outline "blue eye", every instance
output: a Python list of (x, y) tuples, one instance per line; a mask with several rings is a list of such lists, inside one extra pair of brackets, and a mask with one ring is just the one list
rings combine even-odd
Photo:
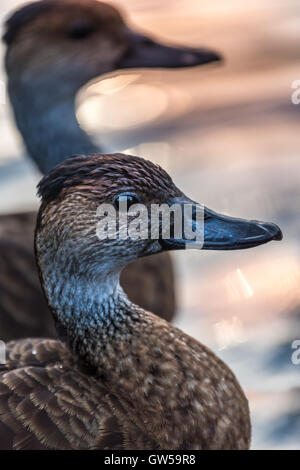
[(140, 202), (137, 196), (133, 193), (124, 193), (117, 195), (114, 200), (114, 205), (117, 210), (119, 210), (123, 208), (128, 210), (133, 204), (137, 204), (140, 203)]

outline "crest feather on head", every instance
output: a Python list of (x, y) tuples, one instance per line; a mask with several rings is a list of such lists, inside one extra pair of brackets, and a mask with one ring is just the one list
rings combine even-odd
[(47, 204), (59, 197), (62, 191), (70, 189), (78, 186), (82, 187), (85, 186), (91, 190), (96, 186), (101, 178), (105, 177), (110, 185), (135, 185), (142, 190), (147, 191), (164, 191), (171, 195), (179, 193), (171, 178), (160, 166), (153, 163), (140, 157), (122, 154), (107, 154), (79, 155), (70, 157), (58, 165), (41, 180), (38, 186), (38, 194), (42, 199), (43, 204)]

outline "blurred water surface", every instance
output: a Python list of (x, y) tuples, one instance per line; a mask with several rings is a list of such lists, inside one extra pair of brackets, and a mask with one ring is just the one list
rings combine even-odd
[[(125, 9), (132, 23), (166, 41), (213, 48), (223, 53), (226, 60), (223, 65), (180, 71), (135, 71), (111, 75), (82, 91), (78, 99), (78, 116), (83, 126), (93, 134), (105, 150), (129, 151), (158, 162), (168, 170), (181, 188), (190, 196), (214, 209), (238, 216), (276, 222), (283, 228), (284, 241), (241, 252), (188, 252), (175, 254), (179, 300), (177, 324), (186, 331), (209, 346), (220, 355), (236, 373), (249, 397), (253, 422), (253, 448), (300, 448), (300, 366), (292, 363), (292, 342), (300, 337), (300, 253), (299, 249), (300, 227), (299, 217), (300, 193), (299, 127), (300, 107), (291, 103), (292, 82), (300, 78), (300, 5), (298, 0), (163, 0), (126, 0), (113, 2)], [(37, 207), (35, 186), (40, 176), (29, 160), (24, 157), (20, 139), (13, 127), (9, 105), (0, 105), (0, 120), (2, 144), (0, 150), (0, 213)], [(24, 3), (18, 0), (2, 1), (0, 8), (1, 20), (14, 7)]]

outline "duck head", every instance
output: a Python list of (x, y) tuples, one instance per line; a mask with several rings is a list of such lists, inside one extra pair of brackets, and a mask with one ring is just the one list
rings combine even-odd
[[(53, 265), (53, 260), (64, 261), (63, 269), (92, 278), (105, 277), (112, 273), (119, 273), (126, 264), (138, 258), (168, 250), (175, 250), (189, 248), (225, 250), (255, 247), (273, 240), (279, 240), (283, 237), (278, 226), (274, 224), (236, 218), (221, 215), (187, 198), (163, 169), (153, 163), (138, 157), (119, 154), (107, 155), (98, 155), (72, 157), (60, 164), (40, 181), (38, 190), (42, 200), (36, 235), (37, 251), (41, 272)], [(176, 209), (169, 217), (156, 217), (157, 206)], [(177, 228), (182, 229), (179, 237)], [(190, 236), (191, 230), (195, 236)]]
[(220, 60), (220, 55), (205, 49), (173, 47), (161, 44), (146, 36), (131, 30), (118, 10), (108, 4), (92, 0), (43, 0), (28, 4), (14, 13), (6, 22), (6, 28), (3, 38), (7, 46), (6, 65), (9, 78), (14, 80), (15, 85), (21, 81), (24, 88), (26, 84), (38, 87), (40, 93), (44, 88), (52, 97), (59, 93), (66, 95), (76, 93), (80, 87), (99, 75), (119, 69), (153, 67), (163, 68), (174, 67), (183, 67), (201, 65)]

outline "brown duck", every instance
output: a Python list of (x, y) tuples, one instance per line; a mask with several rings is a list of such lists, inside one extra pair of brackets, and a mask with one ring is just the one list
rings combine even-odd
[[(5, 449), (247, 449), (250, 444), (250, 420), (247, 400), (235, 376), (226, 365), (207, 348), (166, 321), (132, 303), (119, 284), (120, 273), (124, 266), (136, 259), (169, 250), (199, 247), (218, 250), (250, 248), (282, 237), (280, 229), (274, 224), (232, 218), (218, 214), (188, 199), (159, 166), (138, 157), (117, 154), (72, 157), (56, 167), (39, 183), (39, 194), (42, 200), (37, 222), (35, 241), (36, 256), (42, 285), (50, 309), (55, 319), (61, 339), (25, 339), (7, 343), (7, 364), (2, 366), (0, 374), (0, 447)], [(176, 205), (181, 209), (190, 206), (190, 213), (180, 211), (178, 217), (169, 219), (168, 226), (160, 227), (157, 238), (123, 237), (123, 224), (116, 224), (116, 238), (99, 237), (97, 230), (99, 219), (98, 208), (107, 203), (120, 215), (120, 201), (125, 199), (130, 207), (134, 203), (144, 204), (149, 215), (152, 204)], [(183, 235), (174, 237), (174, 226), (178, 223), (184, 227)], [(185, 227), (190, 227), (202, 244), (187, 236)], [(147, 215), (145, 227), (152, 227), (153, 221)], [(202, 219), (197, 218), (198, 210), (202, 211)]]
[[(14, 13), (7, 21), (4, 39), (7, 49), (5, 62), (8, 79), (8, 90), (18, 128), (22, 135), (28, 152), (42, 172), (46, 173), (71, 154), (100, 152), (98, 148), (78, 124), (75, 113), (75, 100), (78, 90), (90, 80), (102, 74), (119, 69), (143, 67), (153, 67), (168, 68), (201, 65), (221, 59), (218, 55), (208, 50), (165, 46), (128, 28), (118, 10), (108, 5), (94, 0), (45, 0), (28, 4)], [(0, 216), (0, 313), (1, 319), (0, 338), (6, 340), (29, 336), (53, 336), (55, 332), (52, 321), (41, 291), (34, 263), (32, 234), (35, 226), (36, 213), (28, 213)], [(175, 301), (173, 269), (169, 254), (164, 254), (152, 259), (140, 261), (127, 267), (122, 277), (121, 282), (126, 291), (135, 302), (169, 320), (173, 317), (175, 310)]]

